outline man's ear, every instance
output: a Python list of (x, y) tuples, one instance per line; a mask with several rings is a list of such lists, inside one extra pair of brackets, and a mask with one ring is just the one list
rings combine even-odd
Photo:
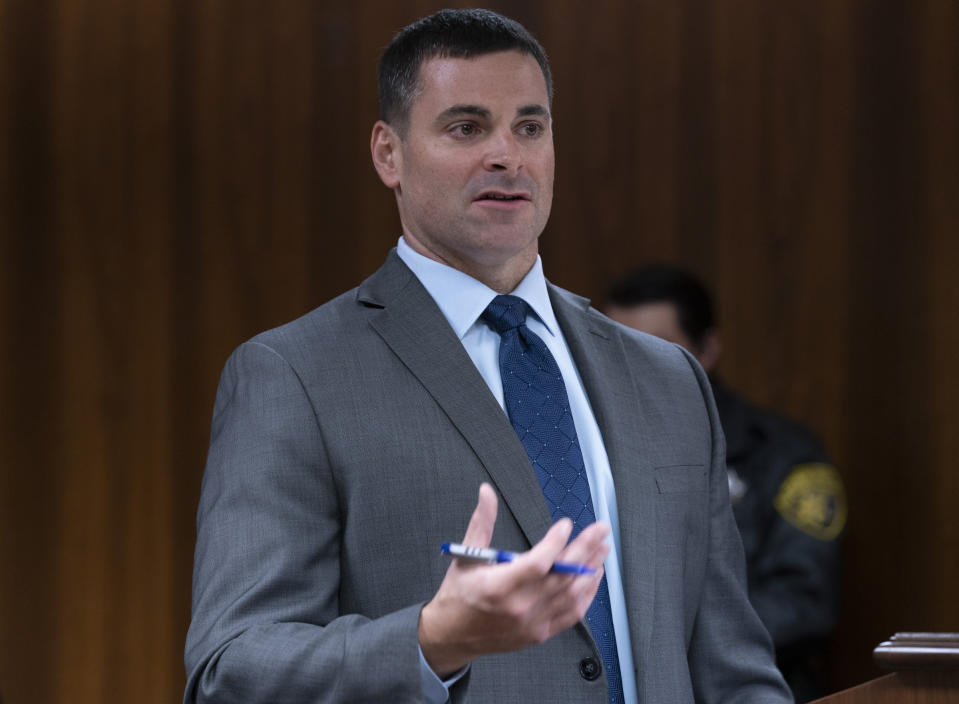
[(695, 355), (703, 368), (707, 373), (712, 372), (717, 366), (721, 352), (722, 347), (720, 334), (718, 328), (710, 328), (704, 333), (703, 340), (699, 354)]
[(400, 170), (401, 162), (400, 141), (399, 137), (393, 128), (380, 119), (373, 127), (370, 146), (373, 163), (382, 182), (390, 189), (396, 189), (400, 183)]

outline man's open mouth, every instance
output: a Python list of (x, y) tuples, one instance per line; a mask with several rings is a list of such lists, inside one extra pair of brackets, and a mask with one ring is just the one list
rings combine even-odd
[(529, 199), (525, 195), (519, 194), (488, 193), (487, 193), (482, 193), (476, 200), (510, 201), (525, 200)]

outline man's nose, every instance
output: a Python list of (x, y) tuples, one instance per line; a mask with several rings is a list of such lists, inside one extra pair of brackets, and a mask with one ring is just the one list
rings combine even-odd
[(504, 171), (511, 175), (517, 174), (522, 167), (523, 162), (521, 148), (512, 132), (501, 134), (490, 140), (484, 162), (485, 169), (492, 171)]

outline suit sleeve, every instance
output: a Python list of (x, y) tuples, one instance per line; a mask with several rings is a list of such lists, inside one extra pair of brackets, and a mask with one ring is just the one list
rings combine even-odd
[(226, 364), (217, 393), (209, 451), (198, 512), (192, 616), (184, 657), (188, 676), (184, 704), (362, 701), (417, 701), (421, 688), (417, 631), (420, 603), (375, 619), (339, 612), (339, 554), (341, 513), (334, 474), (328, 462), (318, 416), (294, 370), (276, 351), (255, 341), (241, 346)]
[(695, 620), (688, 655), (696, 702), (713, 704), (793, 702), (792, 696), (775, 664), (771, 641), (748, 599), (743, 548), (734, 519), (728, 494), (725, 460), (725, 443), (708, 379), (700, 367), (690, 358), (707, 409), (711, 431), (709, 486), (709, 548), (704, 586)]

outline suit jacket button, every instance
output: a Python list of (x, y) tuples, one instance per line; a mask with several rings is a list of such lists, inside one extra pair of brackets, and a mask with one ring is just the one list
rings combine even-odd
[(600, 677), (602, 669), (600, 663), (593, 657), (587, 657), (580, 661), (580, 673), (583, 678), (589, 681), (594, 681)]

